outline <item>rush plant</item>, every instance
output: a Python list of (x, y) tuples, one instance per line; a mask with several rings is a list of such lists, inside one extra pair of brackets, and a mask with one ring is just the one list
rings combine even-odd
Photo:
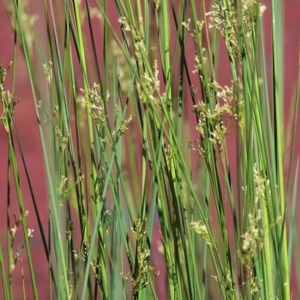
[[(298, 286), (291, 286), (291, 272), (297, 275), (298, 263), (292, 268), (292, 258), (299, 246), (296, 218), (298, 175), (298, 153), (295, 148), (300, 77), (295, 78), (295, 97), (290, 102), (291, 117), (286, 123), (283, 117), (289, 113), (284, 97), (282, 3), (275, 0), (264, 6), (259, 0), (216, 0), (211, 2), (188, 0), (168, 1), (164, 0), (144, 1), (119, 0), (109, 1), (44, 0), (39, 8), (32, 5), (35, 1), (3, 1), (15, 36), (15, 50), (10, 67), (1, 65), (0, 86), (2, 106), (1, 121), (7, 136), (8, 161), (7, 168), (7, 203), (3, 200), (2, 208), (7, 210), (7, 234), (0, 239), (1, 299), (14, 299), (18, 286), (14, 278), (15, 272), (23, 272), (22, 296), (26, 299), (198, 299), (292, 299), (292, 293), (297, 293)], [(44, 179), (47, 183), (47, 203), (38, 201), (14, 120), (14, 111), (18, 110), (18, 100), (14, 97), (17, 65), (21, 59), (25, 60), (36, 118), (44, 159), (45, 173)], [(272, 13), (272, 66), (267, 64), (264, 24), (266, 9)], [(34, 210), (28, 213), (37, 220), (35, 229), (29, 228), (24, 189), (21, 183), (29, 185)], [(47, 262), (44, 270), (33, 258), (35, 250), (31, 244), (34, 238), (42, 240), (43, 252)], [(19, 211), (12, 221), (10, 187), (13, 181), (16, 191)], [(37, 279), (37, 270), (49, 281), (48, 295), (41, 294)], [(17, 232), (23, 232), (24, 245), (17, 250), (14, 243)], [(47, 219), (40, 212), (40, 205), (48, 205)], [(10, 74), (14, 80), (10, 88), (4, 80)], [(24, 179), (20, 182), (20, 168), (25, 169)]]

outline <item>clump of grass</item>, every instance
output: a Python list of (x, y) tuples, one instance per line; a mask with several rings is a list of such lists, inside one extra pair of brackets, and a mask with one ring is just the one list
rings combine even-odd
[[(283, 102), (281, 11), (279, 3), (272, 1), (273, 25), (273, 83), (267, 80), (263, 21), (266, 7), (257, 0), (239, 1), (217, 0), (208, 9), (203, 2), (183, 1), (176, 3), (164, 1), (125, 1), (85, 3), (78, 1), (54, 2), (44, 1), (44, 10), (38, 19), (46, 26), (47, 42), (43, 43), (40, 34), (31, 26), (25, 26), (35, 13), (17, 1), (7, 8), (17, 42), (14, 47), (21, 47), (26, 64), (39, 128), (48, 188), (48, 231), (42, 223), (33, 187), (31, 194), (49, 268), (49, 294), (52, 299), (157, 299), (162, 297), (158, 284), (164, 282), (165, 297), (169, 299), (291, 299), (291, 258), (295, 249), (295, 208), (297, 196), (298, 165), (292, 154), (289, 173), (292, 177), (292, 163), (296, 164), (293, 192), (289, 193), (291, 179), (285, 180), (283, 162), (287, 146), (284, 139)], [(16, 101), (4, 82), (7, 70), (1, 66), (0, 88), (3, 109), (1, 121), (7, 133), (9, 156), (8, 173), (13, 171), (20, 213), (18, 225), (22, 224), (34, 298), (42, 297), (36, 284), (35, 266), (31, 258), (30, 237), (25, 216), (22, 187), (19, 181), (19, 168), (26, 165), (26, 156), (19, 162), (16, 158), (16, 151), (22, 152), (22, 144), (15, 145), (13, 137), (18, 138), (12, 117)], [(14, 283), (8, 280), (13, 271), (5, 262), (1, 239), (0, 260), (4, 299), (12, 299)], [(220, 83), (218, 72), (219, 67), (228, 68), (228, 86)], [(160, 255), (154, 239), (161, 239), (163, 264), (157, 264)], [(297, 115), (291, 120), (293, 133), (292, 152), (296, 135)], [(10, 244), (8, 265), (17, 261), (12, 258), (14, 244)], [(297, 112), (299, 94), (299, 83), (293, 105)], [(227, 62), (217, 61), (221, 52), (226, 51)], [(8, 225), (11, 217), (9, 201), (7, 205)], [(234, 156), (229, 149), (229, 144), (234, 144)], [(289, 206), (291, 197), (292, 201), (291, 222)], [(37, 75), (42, 68), (44, 79)], [(18, 60), (15, 52), (13, 67)], [(8, 240), (12, 231), (7, 227)], [(31, 187), (30, 175), (26, 180)]]

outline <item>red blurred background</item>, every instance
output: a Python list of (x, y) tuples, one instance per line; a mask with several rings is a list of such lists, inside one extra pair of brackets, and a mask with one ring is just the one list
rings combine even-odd
[[(15, 96), (21, 100), (15, 109), (14, 122), (19, 136), (35, 195), (39, 205), (38, 209), (47, 228), (47, 196), (43, 160), (38, 129), (26, 67), (20, 49), (18, 48), (17, 70)], [(300, 0), (286, 0), (284, 4), (284, 78), (285, 88), (284, 92), (285, 122), (287, 121), (291, 101), (295, 88), (299, 59), (300, 17)], [(29, 211), (28, 226), (35, 229), (34, 239), (30, 240), (37, 277), (38, 289), (41, 299), (48, 299), (49, 280), (47, 266), (41, 239), (38, 229), (28, 185), (26, 181), (24, 169), (20, 167), (20, 179), (24, 194), (25, 209)], [(8, 150), (7, 137), (4, 128), (0, 125), (0, 199), (1, 203), (0, 214), (0, 239), (5, 253), (6, 235), (7, 227), (6, 223), (7, 183), (7, 160)], [(11, 26), (2, 1), (0, 5), (0, 62), (5, 68), (13, 58), (13, 52), (14, 38)], [(267, 67), (271, 69), (271, 16), (270, 1), (264, 1), (267, 6), (267, 10), (265, 14), (265, 22), (267, 49)], [(22, 292), (22, 279), (20, 268), (16, 268), (13, 276), (15, 291), (15, 299), (23, 299)], [(220, 65), (219, 72), (219, 80), (221, 84), (228, 84), (228, 75), (229, 69)], [(19, 215), (16, 194), (13, 186), (11, 186), (11, 211)], [(298, 293), (294, 287), (296, 279), (293, 271), (291, 280), (294, 299), (298, 298)], [(20, 247), (23, 243), (21, 231), (16, 238), (15, 247)], [(6, 79), (6, 88), (10, 89), (12, 81), (11, 71)], [(42, 11), (42, 1), (36, 1), (34, 11)], [(300, 136), (296, 144), (295, 157), (298, 158), (300, 147)], [(220, 62), (228, 60), (224, 48), (221, 52)], [(194, 56), (186, 54), (192, 66)], [(161, 299), (166, 299), (161, 285)], [(160, 239), (157, 230), (155, 239)], [(40, 22), (36, 24), (41, 26), (40, 30), (44, 30)], [(158, 257), (156, 262), (160, 262), (162, 258)], [(185, 48), (193, 47), (192, 43)], [(115, 4), (111, 0), (111, 6)], [(117, 26), (117, 20), (113, 23)], [(298, 121), (298, 133), (300, 125)], [(2, 291), (0, 288), (0, 300)], [(29, 297), (26, 299), (34, 299)]]

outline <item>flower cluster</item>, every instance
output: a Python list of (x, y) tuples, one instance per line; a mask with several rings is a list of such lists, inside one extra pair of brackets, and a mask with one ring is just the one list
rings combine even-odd
[(1, 63), (0, 66), (0, 99), (2, 103), (3, 111), (1, 115), (0, 116), (0, 122), (4, 127), (8, 135), (10, 131), (9, 126), (10, 121), (9, 120), (12, 116), (13, 115), (15, 106), (19, 103), (19, 100), (15, 100), (14, 94), (9, 90), (5, 89), (4, 83), (6, 78), (7, 72), (11, 67), (12, 65), (12, 61), (7, 68), (4, 68)]
[(151, 103), (158, 105), (160, 105), (165, 102), (166, 97), (165, 92), (162, 96), (160, 93), (160, 82), (158, 76), (159, 72), (158, 71), (158, 67), (157, 62), (155, 59), (153, 66), (153, 73), (151, 72), (144, 72), (141, 76), (141, 81), (137, 83), (137, 89), (139, 97), (142, 101), (145, 104), (151, 101)]
[[(21, 216), (17, 219), (16, 215), (14, 214), (15, 223), (14, 227), (10, 229), (9, 239), (10, 241), (10, 245), (11, 251), (14, 247), (14, 245), (16, 234), (18, 229), (22, 223), (22, 218)], [(16, 254), (15, 255), (10, 261), (11, 265), (9, 266), (11, 272), (15, 269), (16, 265), (19, 260), (21, 256), (21, 253), (25, 246), (25, 243), (23, 243), (21, 247), (16, 250)], [(28, 239), (32, 239), (33, 237), (33, 235), (34, 229), (32, 229), (28, 228), (27, 237)], [(24, 217), (27, 217), (29, 213), (30, 212), (26, 211), (25, 210)], [(13, 252), (12, 250), (11, 254)]]
[[(14, 29), (18, 32), (23, 31), (23, 34), (18, 33), (18, 37), (24, 36), (26, 41), (26, 45), (29, 50), (31, 54), (35, 37), (36, 36), (35, 31), (36, 23), (38, 22), (39, 18), (38, 14), (31, 14), (30, 11), (29, 6), (30, 2), (27, 0), (23, 0), (18, 3), (18, 6), (19, 18), (18, 19), (16, 15), (15, 12), (15, 8), (13, 2), (6, 7), (11, 25), (13, 29)], [(19, 19), (20, 23), (20, 26), (16, 25), (18, 24), (17, 20)]]
[[(226, 86), (222, 87), (216, 81), (210, 84), (209, 90), (214, 93), (217, 100), (215, 105), (212, 110), (210, 105), (204, 102), (200, 102), (193, 107), (193, 111), (199, 116), (198, 120), (198, 124), (196, 124), (195, 128), (199, 133), (203, 141), (204, 140), (208, 140), (218, 147), (218, 151), (223, 151), (223, 147), (225, 139), (228, 133), (229, 122), (232, 118), (238, 122), (241, 118), (241, 111), (242, 101), (236, 101), (234, 97), (233, 86), (230, 87)], [(229, 120), (225, 126), (224, 122), (224, 117), (229, 116)], [(200, 149), (200, 153), (203, 153), (204, 149)]]
[[(104, 107), (103, 103), (101, 86), (98, 84), (94, 83), (93, 88), (86, 90), (81, 90), (84, 94), (85, 95), (76, 101), (82, 103), (85, 107), (89, 108), (89, 112), (99, 132), (101, 128), (106, 126), (106, 116), (104, 112)], [(109, 93), (107, 93), (107, 98), (109, 97)]]
[(209, 235), (207, 227), (203, 221), (192, 221), (194, 222), (190, 222), (190, 224), (189, 224), (191, 228), (192, 229), (198, 234), (202, 237), (202, 239), (206, 242), (208, 246), (213, 247), (213, 245)]
[(205, 15), (210, 18), (209, 28), (216, 28), (221, 34), (225, 40), (229, 53), (240, 60), (241, 60), (241, 50), (239, 46), (239, 37), (241, 33), (240, 30), (244, 32), (247, 38), (249, 38), (255, 30), (256, 23), (258, 17), (261, 17), (266, 8), (265, 6), (260, 4), (260, 1), (256, 0), (243, 0), (242, 3), (241, 17), (238, 13), (238, 10), (235, 3), (231, 0), (227, 2), (227, 5), (223, 5), (221, 0), (215, 2), (212, 6), (212, 10)]
[(158, 276), (160, 272), (155, 272), (153, 267), (149, 264), (150, 250), (145, 245), (145, 241), (146, 233), (144, 230), (145, 222), (146, 220), (137, 219), (134, 223), (132, 229), (133, 234), (136, 241), (136, 262), (135, 267), (131, 266), (131, 273), (126, 274), (122, 274), (123, 278), (126, 282), (131, 281), (133, 288), (132, 292), (134, 296), (139, 290), (140, 290), (150, 283), (154, 276)]
[(244, 268), (245, 274), (245, 279), (250, 283), (251, 289), (251, 293), (254, 294), (258, 292), (259, 290), (254, 272), (254, 256), (257, 250), (257, 248), (261, 248), (263, 245), (263, 231), (258, 226), (259, 222), (261, 219), (261, 213), (259, 209), (256, 217), (249, 213), (248, 218), (249, 224), (247, 229), (242, 236), (242, 246), (240, 251), (238, 251), (238, 255)]

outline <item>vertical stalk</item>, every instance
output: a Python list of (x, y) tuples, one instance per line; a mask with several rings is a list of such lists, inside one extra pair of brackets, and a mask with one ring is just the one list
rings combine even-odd
[(279, 209), (282, 220), (279, 239), (280, 243), (280, 264), (282, 281), (283, 291), (282, 297), (286, 300), (290, 299), (290, 285), (288, 265), (287, 237), (286, 226), (286, 208), (284, 188), (284, 182), (283, 175), (284, 177), (283, 164), (283, 156), (282, 141), (283, 143), (282, 130), (283, 119), (282, 116), (282, 109), (283, 89), (282, 85), (283, 81), (282, 52), (282, 4), (280, 0), (272, 0), (272, 15), (273, 37), (273, 42), (272, 46), (273, 52), (273, 70), (274, 116), (274, 124), (275, 128), (274, 132), (275, 138), (276, 160), (277, 170), (276, 169), (277, 176), (278, 190), (280, 207)]

